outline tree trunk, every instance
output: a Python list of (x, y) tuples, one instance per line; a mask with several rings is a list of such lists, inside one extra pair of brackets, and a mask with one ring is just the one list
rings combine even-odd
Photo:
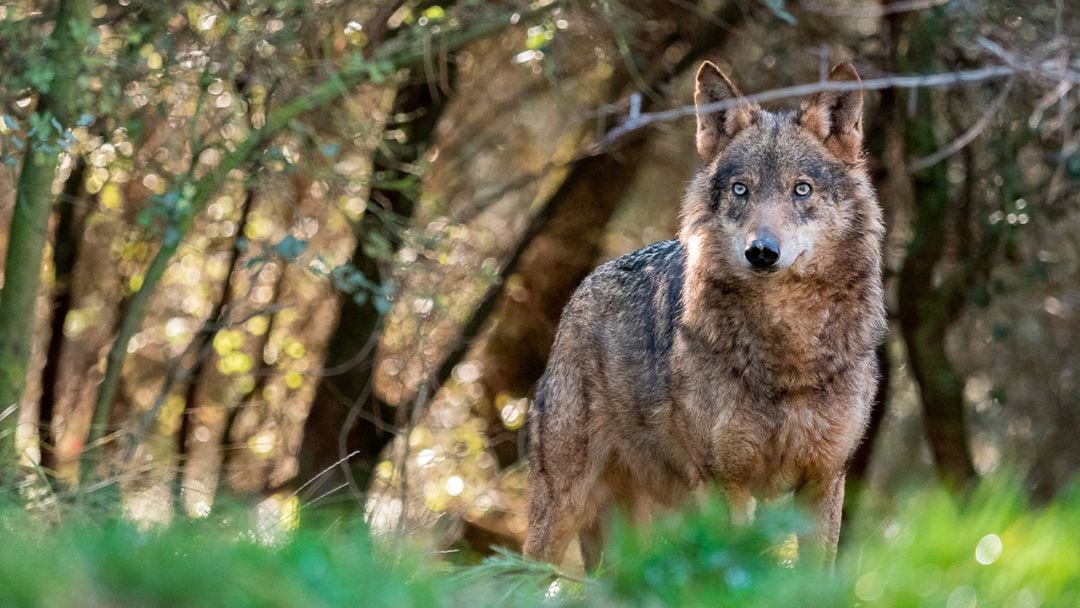
[[(899, 210), (910, 205), (910, 180), (904, 160), (904, 146), (901, 126), (896, 123), (895, 118), (901, 110), (900, 90), (886, 88), (880, 92), (877, 112), (867, 112), (865, 128), (867, 145), (870, 157), (878, 162), (872, 164), (872, 180), (884, 213), (886, 230), (885, 247), (889, 246), (892, 230), (897, 220)], [(867, 428), (863, 439), (849, 463), (846, 481), (845, 518), (847, 505), (857, 504), (859, 493), (866, 485), (872, 453), (884, 418), (890, 393), (891, 365), (888, 340), (877, 348), (876, 356), (879, 373), (879, 383), (875, 395)], [(886, 72), (897, 73), (899, 28), (903, 18), (885, 15), (882, 26), (882, 56), (880, 60)]]
[[(215, 337), (224, 328), (229, 320), (233, 298), (233, 284), (242, 254), (239, 243), (234, 241), (220, 293), (210, 314), (188, 348), (195, 353), (195, 359), (189, 370), (184, 374), (184, 406), (176, 438), (176, 451), (177, 473), (174, 488), (174, 499), (178, 512), (184, 512), (182, 496), (185, 480), (191, 478), (186, 463), (189, 452), (193, 424), (198, 413), (199, 391), (206, 386), (200, 381), (208, 363), (216, 362), (212, 348)], [(254, 186), (247, 186), (236, 231), (237, 239), (242, 238), (249, 223), (256, 196)], [(251, 173), (256, 174), (260, 168), (256, 165)], [(169, 389), (163, 388), (163, 393), (167, 393)]]
[[(963, 392), (964, 380), (954, 370), (945, 349), (947, 331), (962, 307), (963, 285), (935, 284), (934, 270), (943, 258), (949, 223), (949, 184), (946, 164), (939, 163), (912, 174), (913, 209), (913, 234), (908, 244), (908, 253), (899, 275), (898, 302), (900, 324), (913, 374), (918, 386), (922, 404), (924, 426), (936, 466), (943, 477), (951, 483), (962, 483), (976, 477), (966, 430)], [(917, 72), (935, 66), (939, 39), (946, 34), (944, 19), (934, 10), (906, 21), (917, 25), (908, 29), (908, 55), (900, 60), (901, 66)], [(906, 154), (910, 158), (924, 157), (936, 151), (938, 144), (933, 131), (937, 120), (928, 91), (920, 91), (913, 116), (899, 110), (896, 117), (903, 130)]]
[(511, 297), (503, 294), (494, 316), (496, 320), (478, 356), (482, 371), (481, 380), (488, 405), (477, 412), (487, 421), (489, 443), (501, 468), (511, 465), (520, 458), (517, 432), (503, 425), (499, 410), (506, 401), (527, 396), (543, 372), (561, 313), (577, 286), (594, 267), (601, 252), (601, 236), (628, 188), (645, 149), (645, 138), (639, 139), (620, 149), (618, 157), (607, 154), (579, 161), (549, 204), (552, 208), (538, 234), (522, 255), (520, 265), (506, 273), (522, 278)]
[(50, 320), (50, 331), (45, 364), (41, 372), (42, 391), (39, 408), (39, 442), (42, 456), (41, 465), (45, 471), (56, 470), (56, 437), (54, 425), (54, 416), (59, 369), (65, 342), (64, 328), (68, 313), (72, 308), (73, 294), (72, 277), (81, 241), (82, 225), (78, 205), (82, 197), (86, 162), (80, 157), (65, 184), (58, 207), (55, 243), (53, 255), (55, 276), (51, 293)]
[(61, 0), (47, 52), (48, 63), (57, 71), (47, 90), (40, 91), (36, 112), (48, 130), (28, 138), (18, 183), (4, 270), (4, 284), (0, 299), (0, 474), (11, 469), (16, 463), (15, 443), (16, 409), (23, 393), (33, 337), (34, 305), (40, 282), (42, 258), (53, 199), (51, 189), (66, 128), (72, 124), (79, 93), (77, 79), (82, 67), (85, 37), (90, 31), (90, 11), (92, 4), (89, 0)]
[[(396, 407), (383, 402), (375, 395), (373, 374), (377, 339), (383, 316), (372, 296), (359, 300), (351, 294), (339, 294), (341, 304), (337, 324), (328, 346), (324, 364), (325, 375), (320, 379), (304, 428), (298, 458), (297, 485), (312, 482), (305, 491), (308, 496), (317, 496), (349, 487), (355, 492), (366, 490), (370, 476), (384, 448), (394, 436)], [(445, 101), (425, 80), (404, 86), (397, 94), (392, 115), (419, 116), (405, 126), (410, 150), (392, 151), (381, 145), (374, 159), (373, 174), (390, 173), (405, 163), (418, 161), (427, 148)], [(386, 230), (381, 214), (366, 213), (357, 229), (358, 239), (350, 264), (372, 285), (382, 284), (381, 262), (367, 252), (367, 233)], [(370, 199), (383, 201), (386, 211), (401, 218), (409, 218), (413, 211), (413, 193), (396, 188), (383, 188), (373, 185)], [(375, 180), (377, 184), (395, 180)], [(346, 462), (338, 462), (350, 454)]]
[[(312, 87), (304, 94), (270, 112), (261, 128), (254, 130), (225, 155), (216, 167), (191, 183), (191, 194), (185, 198), (183, 215), (166, 227), (164, 236), (145, 273), (143, 281), (124, 313), (106, 361), (104, 377), (96, 398), (89, 436), (83, 456), (82, 479), (86, 481), (99, 473), (97, 464), (101, 462), (101, 448), (112, 413), (113, 403), (119, 389), (128, 346), (144, 320), (148, 305), (160, 280), (183, 239), (191, 228), (195, 215), (202, 211), (234, 170), (243, 168), (259, 155), (273, 138), (302, 116), (324, 109), (354, 87), (377, 79), (370, 68), (372, 62), (358, 61), (353, 57), (319, 84)], [(423, 49), (397, 45), (385, 45), (371, 54), (375, 62), (383, 62), (390, 72), (418, 68), (429, 58), (429, 54)], [(450, 52), (505, 29), (505, 19), (494, 19), (461, 30), (446, 33), (440, 41), (445, 52)], [(545, 5), (518, 14), (523, 22), (530, 21), (547, 12), (552, 5)]]

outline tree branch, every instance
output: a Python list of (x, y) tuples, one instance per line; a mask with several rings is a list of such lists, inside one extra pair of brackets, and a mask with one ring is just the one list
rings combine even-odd
[[(989, 66), (977, 69), (921, 75), (898, 75), (864, 80), (859, 82), (843, 81), (821, 81), (770, 90), (736, 99), (731, 99), (704, 105), (701, 110), (706, 113), (720, 112), (739, 105), (768, 102), (793, 97), (801, 97), (824, 91), (876, 90), (891, 88), (930, 88), (968, 85), (1014, 77), (1021, 72), (1018, 68), (1007, 66)], [(628, 133), (659, 122), (667, 122), (696, 115), (697, 109), (693, 104), (666, 110), (637, 114), (606, 134), (607, 135), (593, 146), (600, 149), (608, 148)]]
[(946, 159), (962, 149), (976, 139), (985, 129), (1004, 104), (1016, 80), (1010, 78), (1001, 92), (972, 127), (948, 144), (929, 155), (909, 162), (910, 171), (920, 171)]

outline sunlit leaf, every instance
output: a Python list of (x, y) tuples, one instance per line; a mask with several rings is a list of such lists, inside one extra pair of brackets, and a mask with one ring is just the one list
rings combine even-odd
[(442, 6), (434, 5), (427, 8), (422, 12), (422, 16), (428, 19), (428, 21), (433, 22), (440, 21), (444, 19), (446, 15), (445, 10)]
[(304, 345), (300, 341), (289, 339), (286, 343), (283, 349), (287, 355), (295, 359), (303, 357), (306, 352)]
[(285, 383), (287, 387), (293, 390), (297, 390), (303, 386), (303, 376), (301, 373), (293, 371), (284, 375)]
[(105, 209), (114, 211), (122, 209), (123, 201), (119, 186), (113, 182), (107, 182), (101, 189), (99, 195), (99, 199), (101, 206)]

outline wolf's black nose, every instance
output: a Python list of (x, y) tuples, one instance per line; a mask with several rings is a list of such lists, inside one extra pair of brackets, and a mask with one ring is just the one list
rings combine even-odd
[(759, 235), (751, 241), (745, 250), (745, 256), (754, 269), (766, 269), (772, 267), (778, 260), (780, 256), (780, 248), (774, 237), (769, 234), (765, 233)]

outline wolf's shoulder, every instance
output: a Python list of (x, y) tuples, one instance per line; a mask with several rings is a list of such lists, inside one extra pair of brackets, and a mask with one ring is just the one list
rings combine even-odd
[(586, 282), (611, 280), (639, 282), (660, 279), (676, 270), (680, 275), (685, 259), (685, 251), (680, 241), (672, 239), (652, 244), (609, 261), (597, 267), (586, 280)]
[(597, 299), (601, 300), (633, 294), (652, 294), (669, 284), (681, 284), (685, 265), (685, 249), (679, 241), (674, 239), (656, 243), (609, 261), (597, 267), (580, 285), (574, 299)]
[(623, 272), (635, 273), (646, 269), (669, 270), (677, 266), (681, 266), (685, 257), (685, 252), (681, 242), (675, 239), (655, 243), (605, 263), (598, 268), (598, 272), (603, 271)]

